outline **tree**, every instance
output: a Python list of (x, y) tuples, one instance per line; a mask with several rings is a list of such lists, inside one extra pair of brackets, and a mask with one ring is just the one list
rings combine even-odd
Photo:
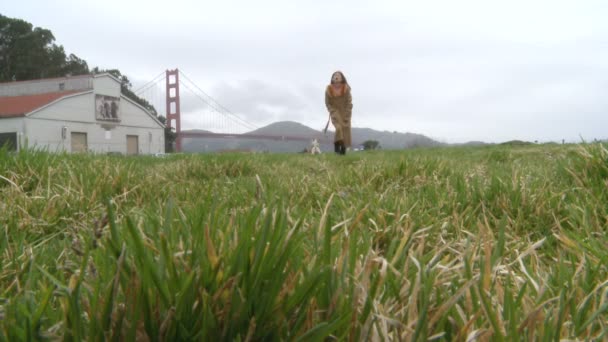
[(27, 80), (81, 74), (87, 74), (89, 70), (86, 62), (73, 54), (67, 57), (63, 46), (55, 44), (55, 38), (50, 30), (37, 27), (23, 20), (10, 18), (0, 15), (0, 82)]
[(75, 75), (88, 74), (89, 70), (87, 62), (81, 59), (75, 55), (74, 54), (70, 54), (67, 59), (65, 68), (66, 74)]
[(372, 150), (379, 149), (380, 147), (379, 142), (376, 140), (366, 140), (363, 144), (364, 150)]
[(163, 115), (158, 115), (157, 117), (162, 124), (165, 125), (165, 152), (168, 153), (174, 152), (174, 148), (173, 145), (177, 137), (177, 134), (170, 128), (166, 126), (166, 119)]

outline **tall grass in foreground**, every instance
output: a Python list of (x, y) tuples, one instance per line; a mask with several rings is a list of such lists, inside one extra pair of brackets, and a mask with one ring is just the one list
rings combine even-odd
[(608, 339), (608, 150), (602, 145), (460, 148), (352, 154), (342, 158), (331, 155), (184, 155), (164, 159), (50, 154), (26, 151), (14, 155), (0, 150), (0, 340), (64, 339), (69, 340), (327, 340), (544, 340), (574, 339), (597, 340)]

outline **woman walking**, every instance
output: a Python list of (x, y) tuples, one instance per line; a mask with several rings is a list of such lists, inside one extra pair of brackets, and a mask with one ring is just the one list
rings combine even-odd
[(335, 128), (335, 133), (334, 142), (335, 152), (342, 155), (346, 154), (346, 148), (351, 146), (351, 130), (352, 102), (351, 89), (343, 73), (339, 71), (332, 73), (331, 84), (327, 86), (325, 94), (325, 101), (330, 117), (331, 121)]

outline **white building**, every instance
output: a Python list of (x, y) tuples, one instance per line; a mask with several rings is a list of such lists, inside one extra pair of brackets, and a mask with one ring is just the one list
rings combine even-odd
[(17, 150), (26, 146), (46, 149), (51, 152), (90, 152), (101, 153), (116, 152), (124, 154), (146, 154), (163, 153), (165, 148), (164, 126), (156, 117), (141, 106), (121, 94), (120, 81), (109, 74), (100, 74), (17, 82), (0, 83), (0, 147), (8, 142), (10, 147)]

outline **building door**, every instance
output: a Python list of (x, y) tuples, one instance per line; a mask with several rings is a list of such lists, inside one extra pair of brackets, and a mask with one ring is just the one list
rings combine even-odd
[(139, 151), (138, 140), (138, 136), (134, 135), (127, 135), (127, 155), (137, 155)]
[(17, 134), (18, 133), (15, 132), (11, 133), (0, 133), (0, 149), (5, 147), (10, 151), (16, 151), (17, 149)]
[(86, 152), (88, 151), (87, 140), (87, 134), (85, 133), (75, 132), (71, 132), (71, 149), (72, 153), (77, 153)]

